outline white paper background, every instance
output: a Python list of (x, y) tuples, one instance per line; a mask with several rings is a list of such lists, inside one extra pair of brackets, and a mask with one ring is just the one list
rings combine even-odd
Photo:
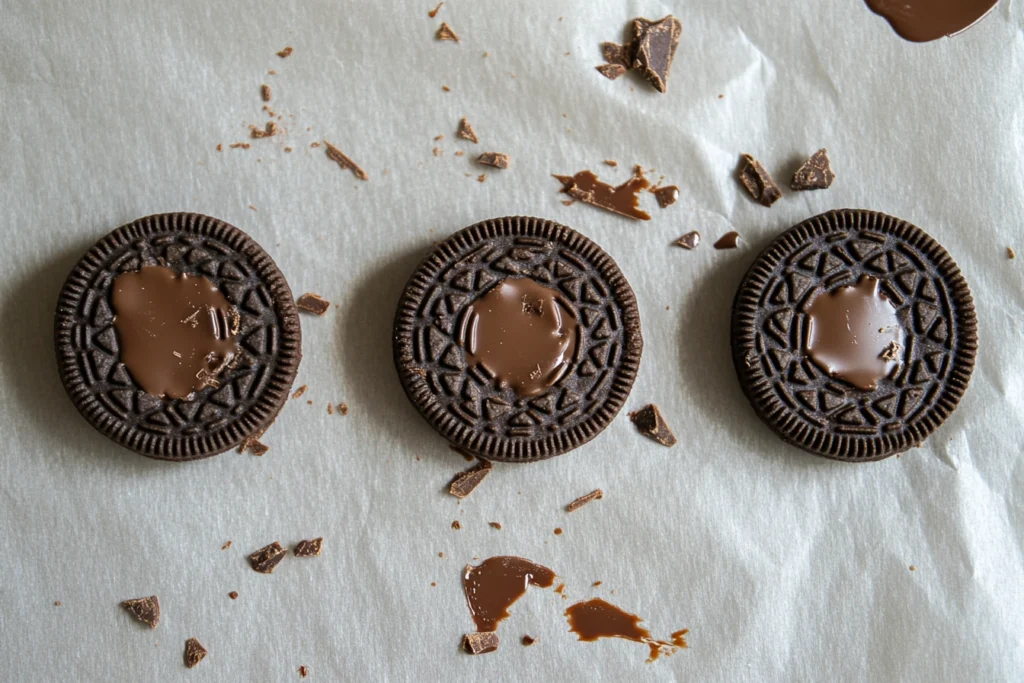
[[(858, 0), (779, 2), (447, 1), (436, 20), (425, 16), (433, 0), (360, 2), (77, 2), (0, 0), (0, 263), (3, 456), (0, 462), (0, 679), (7, 681), (291, 681), (304, 663), (315, 680), (621, 680), (796, 681), (829, 680), (1011, 681), (1024, 679), (1024, 322), (1024, 262), (1006, 259), (1007, 245), (1024, 252), (1020, 223), (1024, 208), (1024, 9), (1006, 0), (981, 24), (958, 38), (919, 46), (902, 41)], [(565, 222), (592, 237), (616, 258), (638, 294), (647, 346), (628, 410), (657, 401), (682, 440), (672, 451), (638, 437), (623, 413), (597, 441), (541, 465), (500, 467), (461, 507), (442, 488), (463, 464), (407, 404), (390, 362), (389, 327), (403, 282), (432, 242), (478, 219), (529, 213)], [(273, 449), (262, 459), (230, 453), (186, 466), (150, 461), (112, 445), (81, 420), (62, 391), (52, 358), (52, 312), (62, 279), (83, 251), (108, 231), (139, 216), (178, 209), (213, 214), (245, 229), (272, 253), (297, 293), (315, 290), (340, 306), (321, 319), (304, 318), (303, 400), (290, 402), (265, 439)], [(877, 209), (911, 220), (941, 240), (958, 261), (976, 294), (982, 346), (972, 386), (956, 415), (919, 450), (881, 463), (851, 466), (806, 456), (780, 442), (754, 417), (736, 383), (727, 347), (729, 302), (745, 269), (775, 234), (812, 214), (847, 206)], [(550, 591), (531, 590), (500, 629), (500, 652), (472, 659), (456, 649), (471, 624), (458, 579), (465, 562), (497, 554), (520, 554), (557, 570), (572, 601), (598, 595), (643, 615), (656, 638), (688, 626), (691, 649), (647, 666), (645, 647), (625, 641), (576, 642), (561, 614), (568, 603)], [(611, 83), (596, 74), (600, 41), (617, 39), (629, 18), (674, 12), (685, 26), (667, 95), (630, 76)], [(625, 179), (636, 162), (682, 188), (676, 205), (639, 224), (581, 205), (564, 207), (551, 174), (593, 168), (613, 182)], [(798, 161), (823, 145), (829, 147), (838, 179), (826, 193), (789, 193), (771, 211), (749, 201), (732, 177), (739, 152), (752, 152), (785, 182)], [(285, 561), (271, 577), (251, 572), (244, 557), (268, 542), (325, 536), (322, 558)], [(247, 124), (264, 122), (257, 88), (270, 82), (286, 135), (217, 154), (214, 146), (247, 139)], [(161, 597), (164, 619), (154, 633), (129, 620), (118, 601), (155, 593)], [(370, 172), (368, 184), (339, 171), (310, 141), (327, 138)], [(478, 184), (472, 157), (485, 149), (511, 153), (513, 165)], [(211, 652), (192, 672), (182, 666), (183, 642), (197, 636)], [(598, 486), (606, 498), (569, 517), (562, 506)], [(708, 243), (733, 228), (745, 241), (736, 252), (715, 252)], [(668, 245), (691, 228), (707, 241), (693, 254)], [(461, 115), (476, 125), (481, 145), (453, 138)], [(441, 19), (461, 34), (459, 45), (432, 40)], [(345, 400), (349, 416), (327, 416), (326, 403)], [(527, 650), (517, 643), (524, 632), (541, 641)], [(286, 61), (273, 54), (288, 44), (296, 50)]]

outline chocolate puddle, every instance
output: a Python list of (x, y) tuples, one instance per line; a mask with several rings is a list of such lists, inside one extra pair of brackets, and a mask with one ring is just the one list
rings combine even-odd
[(634, 170), (634, 174), (630, 179), (618, 186), (612, 186), (600, 181), (595, 173), (589, 170), (580, 171), (573, 176), (554, 175), (563, 185), (562, 191), (574, 199), (623, 216), (639, 220), (650, 220), (651, 216), (638, 207), (640, 192), (649, 187), (650, 183), (643, 175), (642, 171), (638, 165)]
[(952, 36), (965, 30), (979, 21), (995, 7), (999, 0), (865, 0), (870, 9), (887, 20), (898, 35), (909, 41), (916, 42), (926, 42), (947, 36)]
[(487, 559), (477, 566), (467, 565), (463, 575), (464, 590), (469, 608), (478, 632), (494, 632), (501, 621), (510, 616), (508, 609), (524, 595), (529, 585), (545, 588), (552, 587), (556, 575), (552, 570), (520, 557), (508, 556), (498, 556)]
[(670, 655), (687, 646), (685, 639), (688, 630), (684, 629), (672, 633), (670, 641), (660, 641), (652, 638), (650, 632), (639, 625), (642, 620), (639, 616), (626, 612), (618, 607), (598, 598), (571, 605), (565, 612), (572, 632), (576, 633), (580, 641), (593, 642), (603, 638), (620, 638), (648, 645), (650, 653), (647, 663), (657, 660), (662, 653)]

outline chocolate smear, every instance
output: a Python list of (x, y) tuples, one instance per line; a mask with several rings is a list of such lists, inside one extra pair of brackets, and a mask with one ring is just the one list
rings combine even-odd
[(190, 638), (186, 641), (184, 653), (184, 662), (186, 667), (191, 669), (201, 662), (208, 653), (207, 649), (195, 638)]
[(866, 0), (866, 4), (872, 11), (886, 19), (898, 35), (911, 42), (926, 42), (957, 34), (969, 28), (987, 15), (996, 5), (999, 0)]
[(688, 630), (675, 631), (668, 642), (653, 639), (649, 631), (638, 625), (643, 619), (599, 598), (574, 604), (567, 609), (565, 613), (570, 625), (570, 630), (577, 634), (580, 641), (593, 642), (603, 638), (619, 638), (645, 644), (649, 647), (650, 655), (647, 662), (654, 662), (662, 653), (671, 654), (687, 646), (684, 637)]
[(272, 573), (275, 567), (279, 564), (286, 554), (287, 550), (276, 541), (251, 554), (249, 558), (252, 567), (256, 572), (268, 574)]
[(687, 233), (674, 242), (676, 245), (688, 250), (696, 249), (699, 245), (701, 240), (700, 232), (696, 231), (692, 231)]
[(485, 152), (478, 157), (477, 161), (481, 164), (501, 169), (505, 169), (509, 167), (510, 163), (510, 159), (509, 155), (503, 153), (489, 152)]
[(132, 616), (152, 629), (156, 628), (160, 619), (160, 606), (158, 597), (154, 595), (149, 597), (125, 600), (121, 604)]
[(655, 196), (660, 208), (664, 209), (674, 204), (678, 200), (679, 194), (679, 188), (674, 185), (670, 185), (653, 188), (650, 190)]
[(497, 635), (491, 631), (484, 633), (472, 633), (464, 635), (463, 644), (463, 648), (468, 654), (477, 655), (493, 652), (497, 650), (499, 646), (499, 640)]
[(738, 232), (734, 231), (730, 231), (717, 240), (713, 245), (715, 249), (721, 250), (726, 249), (733, 249), (737, 247), (739, 242), (740, 236)]
[(322, 536), (309, 540), (302, 540), (294, 547), (294, 553), (296, 557), (312, 557), (321, 555), (323, 540)]
[(568, 512), (573, 512), (593, 501), (603, 498), (603, 492), (601, 489), (597, 489), (589, 493), (576, 499), (567, 505), (566, 510)]
[(739, 175), (740, 181), (754, 200), (767, 207), (772, 206), (781, 196), (781, 192), (769, 173), (765, 170), (761, 163), (749, 154), (742, 154)]
[(308, 668), (304, 665), (300, 665), (299, 669), (298, 667), (298, 672), (300, 676), (300, 678), (306, 678), (308, 675)]
[(463, 575), (464, 590), (471, 615), (479, 632), (494, 632), (499, 623), (510, 615), (508, 611), (515, 602), (524, 595), (529, 585), (547, 589), (552, 586), (556, 575), (552, 570), (520, 557), (508, 556), (499, 556), (486, 559), (477, 566), (467, 565)]
[(302, 311), (314, 314), (318, 316), (324, 315), (330, 309), (330, 302), (324, 299), (318, 295), (313, 293), (305, 293), (296, 300), (296, 306)]
[(641, 434), (667, 447), (673, 447), (678, 441), (666, 423), (660, 411), (656, 405), (650, 404), (628, 415)]
[(448, 41), (459, 42), (459, 36), (444, 22), (442, 22), (435, 35), (436, 39), (440, 41)]
[(490, 461), (481, 461), (479, 465), (457, 475), (452, 481), (449, 486), (449, 494), (462, 499), (468, 497), (482, 482), (489, 474), (492, 467)]
[(465, 117), (460, 119), (456, 133), (457, 136), (475, 143), (479, 142), (475, 131), (472, 126)]
[(663, 93), (667, 91), (667, 82), (682, 30), (681, 24), (673, 15), (669, 15), (656, 22), (641, 18), (633, 19), (633, 68), (643, 73), (655, 89)]
[(650, 215), (638, 207), (639, 193), (651, 184), (643, 175), (638, 165), (632, 177), (620, 185), (614, 187), (600, 181), (595, 173), (589, 170), (580, 171), (573, 176), (554, 175), (563, 185), (562, 192), (575, 199), (622, 216), (638, 220), (650, 220)]
[(822, 148), (813, 154), (795, 173), (791, 182), (791, 189), (798, 191), (825, 189), (829, 188), (836, 177), (830, 167), (830, 161), (826, 149)]
[(610, 80), (615, 80), (625, 74), (627, 71), (626, 67), (619, 64), (603, 64), (594, 68), (605, 77)]
[(359, 179), (365, 181), (369, 179), (368, 174), (338, 148), (324, 139), (324, 144), (326, 148), (326, 153), (329, 159), (337, 163), (340, 168), (344, 170), (349, 170)]

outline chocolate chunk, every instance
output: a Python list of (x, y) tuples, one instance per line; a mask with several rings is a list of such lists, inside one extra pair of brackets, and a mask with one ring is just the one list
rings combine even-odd
[(522, 637), (522, 642), (523, 646), (531, 646), (537, 642), (537, 639), (527, 634)]
[(459, 498), (466, 498), (476, 489), (489, 474), (491, 469), (491, 464), (487, 461), (483, 461), (480, 465), (457, 475), (449, 485), (449, 494)]
[(434, 8), (428, 11), (428, 16), (431, 18), (435, 18), (440, 10), (444, 3), (440, 1)]
[(734, 231), (730, 231), (717, 240), (714, 244), (714, 248), (720, 250), (729, 249), (733, 249), (737, 247), (739, 242), (740, 236), (738, 232)]
[(266, 84), (261, 84), (261, 97), (264, 102), (270, 102), (272, 98), (272, 91), (270, 86)]
[(610, 65), (618, 65), (627, 69), (632, 68), (633, 60), (631, 54), (631, 47), (612, 42), (603, 42), (600, 47), (603, 58)]
[(743, 154), (739, 172), (739, 179), (754, 200), (767, 207), (772, 206), (781, 196), (781, 192), (775, 182), (764, 168), (761, 163), (748, 154)]
[(656, 405), (650, 404), (638, 411), (632, 412), (629, 416), (639, 432), (665, 446), (672, 447), (677, 443), (677, 439), (667, 425), (660, 411)]
[(597, 489), (589, 493), (576, 499), (568, 504), (566, 508), (567, 512), (574, 512), (590, 502), (603, 498), (603, 492), (601, 489)]
[(794, 174), (791, 184), (791, 189), (798, 191), (825, 189), (829, 188), (836, 177), (831, 169), (827, 150), (823, 148), (814, 153)]
[(271, 424), (283, 404), (301, 359), (301, 331), (290, 289), (271, 258), (253, 240), (235, 228), (212, 217), (178, 213), (145, 217), (111, 232), (86, 253), (71, 272), (61, 292), (55, 318), (55, 343), (59, 373), (69, 396), (89, 423), (115, 442), (148, 457), (182, 461), (210, 456), (236, 447)]
[(286, 58), (290, 56), (293, 52), (293, 48), (289, 46), (280, 51), (276, 53), (281, 59)]
[(633, 68), (641, 72), (659, 92), (666, 93), (669, 74), (681, 34), (681, 23), (670, 14), (661, 20), (653, 21), (641, 18), (633, 19)]
[(272, 573), (275, 567), (279, 564), (286, 554), (287, 550), (276, 541), (271, 544), (264, 547), (250, 555), (249, 559), (252, 567), (256, 572), (268, 574)]
[(443, 21), (436, 33), (436, 39), (440, 41), (448, 41), (459, 42), (459, 36)]
[(323, 537), (318, 537), (311, 540), (303, 540), (298, 543), (294, 549), (294, 553), (296, 557), (308, 557), (319, 556), (321, 553), (323, 541)]
[(230, 591), (228, 595), (230, 599), (235, 600), (238, 598), (239, 594), (237, 591)]
[(475, 143), (479, 142), (476, 134), (472, 126), (465, 117), (460, 119), (456, 133), (457, 136)]
[(300, 311), (307, 312), (320, 316), (324, 315), (330, 308), (331, 303), (318, 295), (313, 293), (305, 293), (296, 301), (296, 305)]
[(489, 526), (497, 530), (502, 530), (502, 525), (498, 522), (489, 522)]
[(650, 190), (655, 196), (660, 208), (664, 209), (674, 204), (678, 200), (679, 194), (679, 188), (673, 185), (654, 188)]
[(497, 634), (489, 631), (484, 633), (472, 633), (464, 635), (463, 646), (466, 652), (472, 655), (476, 655), (488, 653), (496, 651), (499, 645), (499, 640)]
[(507, 154), (491, 152), (487, 152), (480, 155), (476, 161), (481, 164), (490, 166), (501, 169), (505, 169), (509, 167), (510, 162), (510, 158)]
[(650, 220), (650, 215), (638, 208), (639, 193), (649, 186), (649, 181), (644, 177), (640, 168), (635, 167), (633, 176), (623, 184), (614, 187), (600, 181), (595, 173), (588, 170), (581, 171), (572, 176), (553, 175), (563, 184), (562, 191), (574, 199), (603, 209), (622, 216), (638, 220)]
[(626, 67), (619, 64), (603, 64), (594, 68), (605, 77), (610, 80), (615, 80), (625, 74), (627, 71)]
[(685, 249), (690, 250), (696, 249), (700, 243), (701, 237), (699, 231), (692, 231), (687, 233), (674, 242), (675, 244)]
[(186, 641), (184, 653), (184, 663), (186, 667), (190, 669), (194, 667), (202, 661), (208, 653), (207, 649), (195, 638), (190, 638)]
[(344, 170), (350, 170), (358, 179), (366, 181), (369, 179), (368, 174), (338, 148), (329, 142), (323, 140), (326, 149), (326, 153), (329, 159), (337, 163), (340, 168)]
[(734, 364), (743, 390), (758, 416), (783, 440), (816, 455), (850, 461), (878, 460), (917, 446), (948, 419), (966, 391), (977, 355), (977, 319), (970, 289), (950, 255), (926, 233), (905, 221), (870, 211), (840, 210), (813, 217), (783, 233), (758, 257), (743, 280), (733, 304), (731, 341)]
[(147, 625), (152, 629), (156, 628), (160, 619), (160, 606), (158, 597), (154, 595), (149, 597), (125, 600), (120, 605), (139, 621)]

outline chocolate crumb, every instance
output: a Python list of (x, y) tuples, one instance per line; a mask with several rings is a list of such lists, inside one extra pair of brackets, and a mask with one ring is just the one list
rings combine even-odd
[(678, 200), (679, 194), (679, 188), (673, 184), (668, 186), (657, 187), (650, 190), (655, 196), (660, 208), (664, 209), (674, 204)]
[(1008, 259), (1015, 259), (1016, 256), (1015, 251), (1012, 247), (1007, 247), (1007, 255)]
[(54, 605), (58, 607), (62, 606), (62, 605), (61, 601), (57, 600), (59, 601), (55, 601)]
[(889, 361), (895, 361), (899, 360), (902, 349), (902, 346), (897, 342), (891, 341), (883, 350), (879, 356), (882, 360)]
[(554, 592), (560, 595), (564, 594), (565, 587), (565, 583), (560, 583), (554, 590)]
[(321, 555), (323, 540), (322, 536), (311, 540), (302, 540), (294, 547), (294, 553), (296, 557), (312, 557)]
[(320, 142), (316, 141), (315, 141), (311, 143), (310, 147), (312, 148), (316, 148), (320, 146)]
[(333, 415), (333, 411), (334, 413), (333, 407), (331, 403), (327, 403), (327, 411), (329, 415)]
[(216, 151), (221, 152), (223, 151), (223, 144), (217, 144), (216, 149)]
[(737, 247), (740, 239), (739, 233), (735, 231), (730, 231), (717, 240), (713, 245), (714, 248), (719, 250), (728, 249), (733, 249)]
[(433, 138), (435, 142), (436, 141), (440, 141), (445, 139), (445, 135), (443, 134), (439, 134)]
[(454, 155), (458, 157), (464, 156), (465, 152), (462, 150), (457, 150), (458, 151), (454, 152)]
[(291, 55), (293, 51), (292, 47), (289, 46), (276, 53), (281, 59), (286, 58)]
[(313, 405), (313, 401), (311, 400), (307, 400), (307, 405)]
[(571, 513), (579, 509), (590, 502), (603, 498), (603, 492), (601, 489), (597, 489), (589, 493), (576, 499), (567, 505), (566, 511)]
[(667, 447), (672, 447), (677, 443), (677, 439), (667, 425), (657, 406), (652, 403), (637, 411), (630, 413), (629, 417), (640, 433)]
[(237, 591), (230, 591), (228, 595), (231, 600), (235, 600), (237, 599), (239, 595)]
[(592, 587), (597, 587), (603, 584), (603, 581), (599, 580), (594, 582), (593, 581)]
[(829, 188), (834, 180), (835, 176), (830, 166), (830, 162), (826, 149), (822, 148), (812, 155), (795, 173), (791, 182), (791, 189), (798, 191), (825, 189)]
[(432, 151), (434, 157), (439, 157), (443, 155), (443, 151), (442, 149), (438, 147), (434, 147)]
[(251, 554), (249, 558), (253, 570), (259, 573), (270, 574), (286, 555), (287, 550), (276, 541)]
[(443, 21), (436, 33), (435, 38), (440, 41), (448, 41), (459, 42), (459, 36)]
[(277, 75), (277, 71), (272, 69), (267, 71), (268, 75)]
[(633, 35), (632, 52), (634, 56), (632, 67), (643, 74), (657, 91), (663, 93), (667, 91), (667, 82), (682, 30), (681, 23), (671, 14), (655, 22), (640, 17), (633, 20)]
[(618, 162), (614, 160), (608, 159), (607, 159), (603, 161), (603, 163), (611, 167), (616, 167), (618, 166)]
[(121, 604), (132, 616), (152, 629), (156, 628), (160, 619), (160, 606), (158, 597), (155, 595), (143, 598), (125, 600)]
[(461, 524), (459, 520), (454, 520), (451, 525), (452, 530), (459, 530), (462, 528)]
[(563, 531), (562, 528), (558, 527), (560, 528), (555, 528), (553, 533), (556, 535), (562, 535)]
[(186, 641), (184, 653), (184, 662), (186, 667), (190, 669), (194, 667), (202, 661), (208, 653), (205, 647), (195, 638), (190, 638)]
[(326, 151), (328, 158), (338, 164), (341, 169), (346, 170), (350, 170), (358, 179), (366, 181), (370, 178), (367, 173), (337, 147), (325, 140), (323, 144), (327, 147)]
[(428, 11), (428, 16), (431, 18), (435, 18), (440, 10), (444, 3), (440, 1), (434, 8)]
[(308, 675), (308, 669), (305, 665), (301, 665), (298, 669), (298, 672), (301, 678), (306, 678)]
[(603, 64), (594, 68), (605, 77), (610, 80), (615, 80), (625, 74), (627, 70), (626, 67), (619, 64)]
[(499, 639), (495, 632), (485, 632), (483, 633), (477, 633), (465, 634), (463, 642), (463, 646), (466, 652), (472, 655), (476, 655), (488, 653), (496, 651), (499, 645)]
[(562, 200), (561, 203), (565, 206), (570, 206), (574, 204), (576, 200), (568, 199), (566, 200)]
[(693, 250), (699, 246), (701, 239), (700, 233), (697, 231), (688, 232), (673, 243), (687, 250)]
[(603, 42), (600, 47), (603, 59), (610, 65), (620, 65), (627, 69), (631, 68), (632, 62), (630, 55), (631, 50), (629, 46), (611, 42)]
[(493, 528), (497, 530), (502, 530), (502, 525), (498, 522), (489, 522), (489, 525)]
[(505, 169), (509, 167), (510, 163), (510, 158), (506, 153), (486, 152), (480, 155), (477, 160), (480, 164), (491, 166), (500, 169)]
[(444, 554), (443, 552), (439, 552), (438, 555), (439, 558), (444, 558)]
[(307, 390), (307, 385), (302, 385), (292, 393), (292, 399), (297, 399), (301, 397)]
[(321, 316), (325, 314), (330, 309), (330, 302), (324, 299), (318, 295), (313, 293), (305, 293), (296, 300), (296, 305), (299, 310)]
[(267, 84), (261, 84), (261, 97), (264, 102), (270, 102), (272, 98), (272, 92), (271, 87)]
[(481, 183), (485, 182), (487, 178), (487, 174), (483, 173), (477, 177), (477, 182)]
[(225, 550), (231, 546), (232, 542), (233, 541), (229, 540), (222, 545), (221, 550)]
[(449, 92), (452, 90), (446, 85), (442, 85), (442, 90), (445, 92)]
[(754, 200), (767, 207), (771, 207), (781, 196), (781, 191), (761, 163), (749, 154), (742, 154), (739, 175), (740, 181)]
[(530, 646), (537, 642), (538, 640), (527, 634), (522, 637), (522, 642), (523, 646)]
[(449, 494), (458, 498), (463, 499), (470, 495), (482, 482), (489, 474), (492, 466), (489, 461), (483, 460), (475, 467), (460, 473), (453, 479), (449, 486)]
[(349, 412), (349, 408), (347, 404), (343, 402), (338, 405), (337, 408), (338, 413), (343, 416), (347, 416), (348, 412)]
[(909, 565), (909, 570), (912, 571), (916, 571), (916, 566), (914, 565)]
[(245, 142), (237, 142), (229, 145), (230, 148), (234, 149), (238, 148), (245, 149), (249, 149), (251, 145)]
[(474, 143), (478, 143), (479, 141), (475, 132), (472, 126), (465, 117), (460, 119), (456, 133), (458, 137), (468, 140)]

